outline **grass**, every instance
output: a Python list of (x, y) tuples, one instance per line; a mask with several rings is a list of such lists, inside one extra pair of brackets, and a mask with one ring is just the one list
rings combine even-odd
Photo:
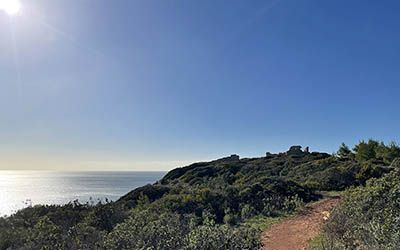
[(344, 247), (340, 245), (337, 245), (335, 241), (333, 240), (328, 240), (323, 233), (321, 233), (309, 241), (308, 250), (335, 250), (344, 249)]
[(318, 234), (318, 235), (314, 237), (314, 238), (310, 240), (309, 245), (309, 250), (319, 250), (323, 249), (324, 242), (324, 238), (322, 234)]
[(245, 221), (242, 225), (257, 229), (258, 230), (263, 231), (267, 230), (271, 226), (275, 224), (279, 223), (286, 219), (296, 216), (302, 212), (309, 204), (304, 204), (304, 205), (300, 207), (295, 211), (289, 214), (283, 214), (279, 216), (275, 217), (271, 217), (259, 215), (251, 218)]
[(344, 191), (321, 191), (317, 193), (323, 196), (323, 198), (330, 198), (339, 197), (343, 195)]
[(274, 224), (276, 224), (280, 222), (284, 219), (288, 217), (287, 216), (277, 217), (257, 216), (256, 216), (252, 218), (243, 223), (243, 225), (253, 228), (258, 229), (256, 230), (264, 231)]

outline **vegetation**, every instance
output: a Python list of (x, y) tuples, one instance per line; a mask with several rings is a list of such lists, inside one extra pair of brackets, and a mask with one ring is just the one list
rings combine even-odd
[[(354, 152), (346, 153), (346, 157), (350, 156), (363, 163), (363, 170), (357, 175), (361, 176), (365, 174), (374, 176), (375, 174), (377, 163), (382, 163), (390, 166), (386, 168), (390, 173), (381, 178), (364, 178), (367, 185), (350, 188), (345, 192), (342, 203), (333, 211), (330, 219), (326, 225), (322, 234), (312, 241), (312, 249), (398, 249), (400, 242), (400, 231), (398, 227), (400, 219), (400, 151), (397, 144), (391, 143), (387, 145), (373, 140), (366, 142), (362, 141), (354, 147)], [(343, 153), (347, 150), (339, 150)], [(342, 144), (341, 149), (345, 149)]]
[(383, 163), (388, 165), (392, 163), (394, 159), (400, 156), (400, 147), (394, 142), (389, 143), (389, 145), (385, 145), (384, 142), (379, 142), (371, 139), (367, 141), (369, 142), (362, 141), (354, 147), (355, 157), (360, 161), (376, 161), (380, 163)]
[[(367, 207), (386, 204), (387, 200), (382, 194), (387, 191), (393, 193), (390, 199), (395, 199), (396, 192), (391, 185), (395, 183), (398, 170), (377, 181), (370, 178), (378, 178), (396, 168), (395, 164), (389, 167), (396, 157), (400, 157), (399, 147), (393, 143), (387, 144), (370, 140), (356, 145), (353, 151), (343, 144), (336, 155), (314, 152), (302, 151), (295, 147), (285, 153), (269, 154), (265, 157), (240, 159), (236, 155), (209, 162), (196, 163), (189, 166), (172, 170), (157, 183), (137, 188), (113, 203), (91, 205), (75, 202), (62, 206), (37, 206), (24, 209), (9, 217), (0, 219), (0, 249), (256, 249), (260, 247), (259, 237), (260, 231), (270, 224), (294, 212), (304, 204), (320, 198), (319, 191), (337, 191), (367, 183), (366, 188), (358, 187), (350, 190), (339, 212), (335, 212), (326, 232), (330, 239), (340, 242), (364, 242), (357, 238), (345, 238), (346, 232), (358, 232), (355, 227), (365, 229), (366, 225), (349, 220), (349, 227), (340, 231), (338, 225), (351, 213), (356, 212), (360, 214), (359, 218), (376, 218), (370, 229), (361, 233), (376, 239), (378, 243), (388, 239), (381, 236), (390, 231), (391, 244), (396, 244), (396, 236), (391, 228), (395, 224), (396, 202), (380, 215), (371, 212), (361, 217)], [(364, 195), (365, 189), (375, 198), (370, 201)], [(384, 228), (376, 227), (382, 220), (385, 224)], [(390, 215), (388, 220), (384, 215)]]
[(323, 240), (320, 245), (320, 249), (397, 249), (400, 244), (400, 232), (399, 228), (400, 212), (399, 202), (400, 200), (400, 164), (391, 173), (380, 179), (372, 179), (368, 181), (366, 186), (353, 188), (347, 191), (344, 197), (344, 200), (340, 206), (335, 209), (329, 222), (325, 227)]

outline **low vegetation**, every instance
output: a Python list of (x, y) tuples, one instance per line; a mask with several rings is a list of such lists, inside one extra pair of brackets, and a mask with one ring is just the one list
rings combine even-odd
[[(264, 157), (239, 159), (236, 155), (210, 162), (196, 163), (189, 166), (172, 170), (157, 183), (138, 188), (125, 195), (117, 201), (105, 204), (92, 205), (75, 202), (62, 206), (37, 206), (24, 209), (11, 216), (0, 219), (0, 249), (258, 249), (260, 245), (259, 234), (268, 224), (294, 212), (304, 204), (321, 198), (320, 191), (338, 191), (353, 187), (347, 194), (342, 206), (334, 214), (326, 230), (326, 240), (331, 239), (346, 247), (348, 242), (363, 244), (368, 237), (377, 241), (368, 244), (377, 244), (385, 241), (395, 244), (399, 238), (392, 226), (396, 223), (398, 209), (395, 205), (397, 190), (394, 186), (400, 186), (395, 180), (398, 172), (395, 165), (389, 166), (400, 154), (399, 147), (393, 143), (388, 145), (371, 140), (367, 142), (362, 141), (351, 151), (344, 143), (336, 154), (302, 151), (294, 146), (286, 153), (268, 154)], [(348, 225), (340, 230), (340, 224), (355, 211), (359, 222), (349, 220)], [(371, 218), (370, 230), (361, 222), (362, 218)], [(395, 199), (387, 210), (378, 209), (379, 205), (390, 204), (388, 199)], [(356, 226), (360, 231), (360, 238), (349, 236), (352, 231), (357, 233)], [(369, 205), (377, 209), (372, 210), (361, 216)], [(388, 172), (392, 173), (379, 180), (369, 180), (373, 178), (378, 178)], [(369, 201), (363, 193), (367, 193), (372, 197)], [(392, 194), (385, 198), (385, 191)]]
[(342, 202), (333, 212), (330, 219), (326, 225), (322, 234), (312, 241), (313, 249), (387, 249), (398, 249), (400, 245), (400, 232), (399, 228), (400, 216), (400, 167), (399, 148), (393, 143), (385, 148), (385, 144), (370, 140), (368, 143), (363, 142), (355, 148), (355, 157), (360, 161), (367, 162), (368, 166), (375, 166), (370, 162), (382, 162), (389, 165), (388, 169), (393, 171), (381, 178), (374, 178), (366, 181), (366, 185), (350, 188), (344, 193)]

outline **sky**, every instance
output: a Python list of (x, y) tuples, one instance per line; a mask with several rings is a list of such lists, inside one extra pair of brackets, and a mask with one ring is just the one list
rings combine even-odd
[(361, 139), (373, 138), (386, 141), (400, 141), (399, 129), (400, 125), (400, 30), (399, 1), (338, 0), (334, 1), (306, 0), (212, 0), (196, 1), (176, 0), (170, 1), (158, 0), (21, 0), (21, 11), (12, 16), (0, 11), (0, 169), (103, 170), (167, 170), (194, 162), (214, 159), (235, 153), (243, 157), (264, 156), (266, 151), (275, 152), (285, 151), (292, 145), (308, 146), (315, 151), (335, 152), (342, 141), (352, 146)]

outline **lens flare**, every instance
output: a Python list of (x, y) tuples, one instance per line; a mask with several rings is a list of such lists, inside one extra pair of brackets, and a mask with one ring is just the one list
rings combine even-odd
[(20, 12), (21, 8), (21, 4), (19, 0), (0, 0), (0, 10), (4, 11), (6, 13), (11, 16), (16, 15)]

